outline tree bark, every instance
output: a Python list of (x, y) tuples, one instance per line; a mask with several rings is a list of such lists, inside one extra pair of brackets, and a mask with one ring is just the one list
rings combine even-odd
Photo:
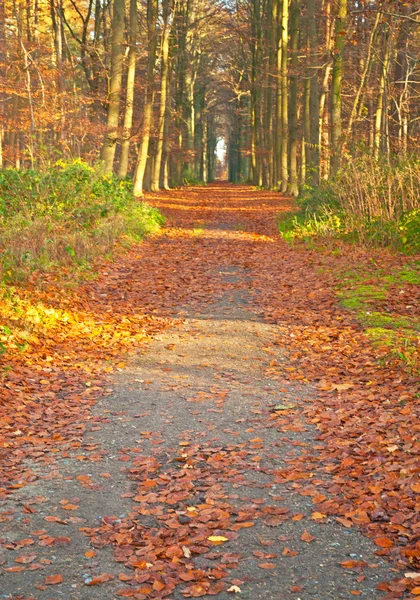
[(385, 100), (391, 52), (392, 36), (392, 23), (391, 23), (388, 30), (385, 35), (384, 44), (385, 47), (382, 61), (382, 65), (376, 105), (374, 127), (374, 157), (378, 159), (382, 149), (382, 145), (384, 126), (384, 116), (386, 119), (385, 111), (387, 107), (387, 104)]
[(161, 70), (160, 93), (159, 113), (158, 136), (155, 160), (152, 178), (151, 191), (157, 192), (160, 188), (163, 150), (165, 130), (165, 122), (167, 107), (168, 85), (169, 63), (169, 54), (170, 26), (169, 22), (170, 8), (169, 0), (163, 0), (163, 26), (161, 50)]
[(298, 52), (299, 30), (299, 22), (300, 12), (298, 0), (293, 0), (290, 7), (291, 15), (291, 37), (290, 41), (291, 49), (291, 60), (290, 105), (289, 136), (290, 170), (290, 180), (288, 188), (288, 194), (292, 196), (297, 197), (299, 193), (298, 182), (297, 153), (297, 104)]
[(156, 26), (158, 7), (158, 0), (148, 0), (148, 64), (143, 125), (142, 138), (138, 155), (134, 177), (134, 194), (137, 198), (143, 195), (143, 187), (149, 148), (149, 143), (153, 121), (154, 79), (154, 71), (156, 56), (157, 39), (156, 32)]
[(289, 8), (288, 0), (282, 0), (281, 7), (281, 122), (282, 126), (281, 143), (281, 181), (280, 192), (286, 193), (288, 186), (288, 158), (289, 146), (288, 117), (288, 30)]
[(101, 157), (104, 162), (106, 172), (112, 172), (118, 136), (119, 110), (121, 95), (121, 88), (123, 65), (124, 22), (124, 0), (114, 0), (113, 4), (112, 25), (111, 71), (110, 74), (106, 132), (101, 154)]
[(134, 104), (135, 80), (137, 56), (137, 0), (130, 0), (129, 34), (128, 32), (129, 45), (126, 90), (126, 103), (124, 115), (123, 132), (122, 136), (121, 153), (118, 175), (124, 178), (127, 174), (128, 170), (130, 147), (130, 141), (133, 118)]
[(334, 58), (331, 87), (331, 165), (332, 173), (335, 174), (340, 166), (342, 139), (342, 101), (341, 97), (342, 89), (343, 67), (343, 57), (345, 45), (346, 34), (347, 0), (338, 0), (338, 12), (336, 20), (335, 29)]

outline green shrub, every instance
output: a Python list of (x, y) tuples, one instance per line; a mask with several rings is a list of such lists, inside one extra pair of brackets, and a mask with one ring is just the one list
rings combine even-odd
[(157, 210), (134, 199), (131, 182), (104, 173), (101, 166), (93, 167), (79, 160), (67, 163), (59, 160), (49, 171), (41, 172), (32, 170), (20, 171), (11, 169), (0, 171), (0, 222), (1, 278), (6, 280), (26, 278), (34, 269), (45, 270), (57, 265), (63, 265), (69, 268), (86, 267), (97, 256), (106, 255), (118, 240), (138, 241), (146, 234), (157, 230), (162, 224), (162, 218)]

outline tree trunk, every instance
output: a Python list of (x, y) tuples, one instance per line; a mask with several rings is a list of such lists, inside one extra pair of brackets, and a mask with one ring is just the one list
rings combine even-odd
[(289, 195), (297, 197), (299, 193), (298, 182), (297, 155), (297, 105), (298, 51), (299, 29), (299, 22), (300, 12), (298, 0), (293, 0), (290, 7), (291, 15), (291, 37), (290, 41), (291, 49), (291, 62), (290, 103), (289, 137), (290, 167), (290, 180), (288, 190)]
[(167, 107), (168, 84), (169, 62), (169, 50), (170, 32), (169, 17), (170, 11), (169, 0), (163, 0), (163, 26), (161, 52), (161, 86), (159, 112), (158, 135), (155, 160), (152, 179), (151, 191), (157, 192), (160, 188), (160, 184), (162, 167), (162, 160), (165, 129), (165, 122)]
[(158, 7), (158, 0), (148, 0), (148, 49), (149, 47), (145, 102), (142, 137), (134, 177), (134, 194), (137, 198), (143, 195), (143, 189), (144, 179), (148, 155), (150, 138), (153, 120), (154, 80), (154, 71), (156, 56), (157, 37), (156, 36), (156, 26)]
[(378, 28), (381, 16), (381, 14), (378, 10), (375, 20), (375, 22), (370, 34), (365, 62), (358, 88), (354, 99), (347, 128), (346, 135), (350, 137), (356, 116), (359, 118), (363, 107), (363, 91), (368, 81), (373, 62), (373, 55), (376, 44)]
[(289, 9), (288, 0), (282, 0), (281, 13), (281, 122), (282, 126), (281, 145), (281, 183), (280, 192), (286, 193), (288, 186), (288, 154), (289, 150), (288, 119), (288, 27)]
[(316, 185), (319, 183), (320, 162), (319, 99), (318, 71), (315, 58), (317, 50), (317, 34), (316, 21), (315, 0), (307, 0), (307, 31), (309, 62), (309, 67), (306, 71), (306, 76), (309, 80), (309, 136), (307, 140), (307, 161), (311, 182)]
[(340, 165), (342, 138), (342, 105), (341, 98), (343, 70), (343, 55), (345, 46), (346, 34), (347, 0), (338, 0), (338, 12), (336, 20), (335, 29), (334, 60), (332, 73), (331, 94), (331, 164), (332, 174), (336, 173)]
[(109, 85), (109, 90), (106, 132), (101, 154), (101, 157), (105, 164), (105, 172), (112, 172), (118, 134), (119, 110), (120, 103), (123, 62), (124, 22), (124, 0), (114, 0), (113, 5), (112, 28), (111, 69)]
[(391, 52), (392, 37), (392, 32), (393, 28), (391, 24), (385, 36), (385, 46), (382, 64), (379, 87), (376, 104), (374, 127), (374, 155), (376, 159), (378, 159), (382, 149), (382, 145), (384, 126), (384, 119), (386, 119), (385, 111), (387, 107), (387, 102), (385, 101)]
[(130, 0), (129, 35), (128, 33), (129, 43), (127, 76), (126, 93), (126, 103), (124, 117), (120, 162), (118, 173), (120, 177), (126, 177), (128, 170), (131, 132), (133, 119), (134, 101), (137, 50), (136, 46), (137, 42), (137, 0)]
[(330, 170), (330, 159), (331, 157), (329, 124), (330, 120), (330, 111), (326, 108), (329, 104), (329, 85), (333, 62), (330, 58), (332, 54), (332, 43), (333, 45), (332, 32), (334, 23), (331, 14), (331, 0), (327, 0), (325, 8), (326, 17), (325, 38), (325, 55), (327, 63), (325, 67), (324, 75), (322, 79), (322, 83), (319, 104), (319, 138), (320, 160), (320, 176), (325, 180), (329, 178)]

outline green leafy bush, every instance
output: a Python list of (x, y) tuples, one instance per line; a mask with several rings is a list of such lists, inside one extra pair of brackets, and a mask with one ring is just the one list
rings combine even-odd
[(131, 182), (103, 172), (101, 166), (92, 167), (79, 159), (72, 162), (59, 161), (49, 170), (45, 172), (31, 170), (21, 171), (11, 169), (0, 171), (0, 242), (2, 279), (24, 278), (35, 269), (45, 270), (57, 265), (63, 265), (69, 268), (87, 266), (97, 256), (107, 254), (118, 240), (138, 241), (146, 234), (157, 230), (162, 224), (162, 217), (158, 211), (145, 203), (140, 203), (134, 199)]

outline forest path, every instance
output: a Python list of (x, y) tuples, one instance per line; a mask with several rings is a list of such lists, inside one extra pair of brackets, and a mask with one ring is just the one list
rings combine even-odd
[[(310, 407), (321, 392), (299, 372), (287, 341), (294, 339), (296, 327), (323, 329), (344, 326), (353, 336), (357, 333), (336, 305), (333, 292), (319, 283), (311, 259), (305, 263), (276, 236), (275, 215), (288, 206), (277, 194), (218, 184), (204, 188), (178, 191), (152, 198), (169, 219), (163, 233), (145, 242), (133, 260), (90, 287), (91, 295), (106, 296), (111, 288), (133, 299), (132, 313), (147, 304), (158, 317), (176, 319), (172, 326), (163, 330), (112, 377), (112, 392), (97, 402), (80, 447), (56, 457), (53, 467), (32, 462), (37, 481), (18, 490), (6, 500), (6, 521), (0, 534), (6, 542), (0, 588), (0, 598), (51, 600), (60, 598), (89, 600), (208, 597), (278, 600), (347, 600), (357, 596), (371, 600), (384, 597), (376, 585), (395, 576), (388, 561), (377, 555), (378, 547), (353, 524), (364, 523), (362, 510), (352, 512), (348, 500), (344, 511), (357, 517), (334, 517), (335, 499), (341, 494), (340, 479), (330, 480), (339, 461), (316, 430), (317, 417)], [(327, 391), (335, 398), (340, 395), (340, 388)], [(330, 414), (334, 427), (338, 427), (335, 414)], [(335, 374), (345, 373), (335, 363)]]

